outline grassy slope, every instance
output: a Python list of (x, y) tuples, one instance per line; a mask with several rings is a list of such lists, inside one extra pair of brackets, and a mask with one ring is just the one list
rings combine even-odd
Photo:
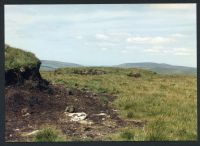
[(27, 52), (17, 48), (9, 47), (11, 46), (6, 46), (5, 51), (5, 70), (8, 70), (21, 67), (34, 66), (40, 61), (35, 57), (35, 55), (33, 53)]
[[(64, 83), (66, 86), (74, 88), (85, 88), (97, 92), (104, 92), (112, 94), (118, 97), (112, 104), (112, 105), (119, 110), (119, 114), (124, 118), (147, 120), (148, 122), (145, 128), (139, 128), (131, 129), (126, 127), (117, 133), (104, 138), (107, 140), (197, 140), (197, 91), (196, 76), (165, 75), (155, 74), (152, 72), (139, 69), (102, 68), (97, 68), (109, 72), (108, 74), (100, 75), (77, 75), (72, 73), (73, 68), (68, 68), (66, 69), (59, 69), (55, 76), (53, 72), (42, 72), (42, 76), (54, 83)], [(131, 72), (140, 72), (143, 76), (139, 78), (131, 78), (126, 75)]]

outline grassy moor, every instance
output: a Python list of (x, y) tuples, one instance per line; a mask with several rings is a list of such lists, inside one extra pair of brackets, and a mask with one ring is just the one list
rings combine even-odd
[(5, 142), (60, 142), (83, 141), (129, 141), (133, 142), (138, 141), (197, 141), (198, 137), (197, 112), (197, 56), (196, 3), (177, 3), (155, 4), (146, 3), (142, 4), (79, 4), (69, 5), (65, 4), (57, 5), (5, 5), (5, 45), (4, 49), (5, 59)]
[[(117, 132), (106, 137), (109, 140), (152, 140), (150, 141), (159, 140), (196, 140), (197, 136), (197, 91), (196, 76), (192, 75), (165, 75), (150, 71), (136, 68), (129, 69), (98, 67), (83, 67), (81, 68), (68, 68), (60, 69), (50, 72), (41, 71), (42, 77), (50, 81), (54, 84), (61, 84), (72, 89), (77, 88), (84, 91), (90, 91), (101, 94), (107, 94), (115, 97), (115, 101), (109, 102), (109, 97), (100, 97), (101, 102), (108, 102), (112, 107), (116, 109), (121, 118), (128, 120), (134, 120), (147, 123), (144, 126), (131, 128), (129, 127), (124, 127)], [(130, 73), (135, 74), (140, 74), (140, 77), (129, 76)], [(102, 74), (95, 74), (98, 72), (102, 72)]]

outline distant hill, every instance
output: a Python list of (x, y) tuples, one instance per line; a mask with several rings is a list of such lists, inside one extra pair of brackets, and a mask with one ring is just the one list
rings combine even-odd
[(192, 67), (178, 66), (171, 65), (163, 63), (156, 63), (148, 62), (145, 62), (141, 63), (126, 63), (115, 66), (115, 67), (128, 68), (139, 68), (146, 69), (157, 72), (157, 73), (166, 74), (197, 74), (197, 69)]
[(54, 70), (58, 68), (71, 67), (80, 67), (81, 65), (73, 63), (69, 63), (56, 61), (48, 60), (41, 60), (41, 64), (42, 62), (40, 69), (41, 70), (45, 70), (49, 71), (50, 70)]
[[(197, 73), (197, 69), (192, 67), (180, 66), (176, 66), (163, 63), (158, 63), (146, 62), (143, 62), (139, 63), (126, 63), (118, 65), (113, 66), (113, 67), (128, 68), (140, 68), (150, 70), (158, 73), (165, 74), (189, 74), (196, 75)], [(48, 60), (41, 60), (41, 65), (40, 70), (44, 70), (48, 71), (58, 69), (56, 68), (74, 67), (81, 67), (82, 65), (77, 64), (73, 63), (69, 63), (56, 61)]]

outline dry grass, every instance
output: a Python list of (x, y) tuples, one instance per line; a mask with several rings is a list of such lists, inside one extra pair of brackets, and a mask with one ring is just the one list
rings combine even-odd
[[(129, 128), (125, 132), (122, 130), (105, 138), (105, 140), (125, 140), (140, 141), (147, 140), (151, 141), (170, 140), (197, 140), (197, 80), (196, 76), (184, 75), (165, 75), (155, 74), (154, 72), (138, 69), (101, 68), (96, 68), (106, 72), (106, 74), (98, 75), (81, 75), (73, 73), (74, 68), (68, 68), (64, 69), (60, 69), (55, 72), (42, 72), (42, 76), (53, 83), (63, 83), (68, 87), (89, 90), (99, 93), (104, 92), (114, 95), (118, 97), (115, 101), (110, 104), (119, 110), (119, 115), (123, 118), (146, 120), (148, 121), (144, 128), (134, 129)], [(140, 73), (141, 77), (136, 78), (127, 76), (130, 72), (136, 73)]]

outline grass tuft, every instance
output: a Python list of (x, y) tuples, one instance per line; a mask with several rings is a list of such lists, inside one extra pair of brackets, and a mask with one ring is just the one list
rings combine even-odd
[(48, 128), (44, 128), (44, 129), (37, 133), (37, 135), (35, 137), (35, 142), (52, 142), (65, 141), (64, 137), (59, 136), (59, 132), (57, 130)]
[(123, 140), (129, 140), (127, 141), (134, 140), (134, 134), (129, 131), (125, 131), (120, 134), (121, 138), (125, 139)]

